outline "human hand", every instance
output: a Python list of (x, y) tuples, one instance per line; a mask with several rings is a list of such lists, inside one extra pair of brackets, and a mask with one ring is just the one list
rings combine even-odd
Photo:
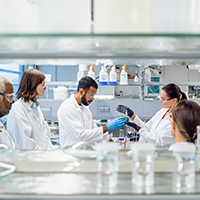
[(132, 127), (138, 132), (141, 128), (141, 127), (136, 124), (137, 123), (131, 122), (126, 122), (125, 124)]
[(125, 125), (125, 122), (128, 120), (124, 117), (119, 117), (121, 118), (116, 118), (106, 125), (108, 129), (108, 131), (109, 131), (113, 130), (118, 129)]
[(123, 114), (127, 114), (129, 117), (132, 117), (134, 113), (135, 112), (128, 107), (123, 105), (118, 105), (116, 108), (117, 111), (123, 113)]

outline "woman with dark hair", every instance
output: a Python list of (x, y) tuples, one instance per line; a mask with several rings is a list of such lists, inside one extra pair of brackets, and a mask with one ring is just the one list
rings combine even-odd
[(171, 133), (174, 138), (175, 136), (176, 143), (181, 142), (188, 142), (195, 143), (195, 141), (197, 137), (197, 126), (200, 125), (200, 106), (195, 102), (187, 100), (186, 100), (178, 103), (175, 107), (172, 112), (172, 124)]
[(118, 105), (117, 110), (117, 111), (121, 112), (125, 114), (127, 113), (130, 118), (129, 122), (126, 122), (126, 124), (136, 129), (136, 130), (140, 135), (139, 143), (140, 142), (151, 142), (155, 144), (157, 149), (164, 150), (169, 149), (169, 148), (175, 141), (174, 137), (171, 134), (171, 114), (174, 107), (176, 103), (188, 98), (186, 96), (177, 85), (173, 84), (168, 84), (162, 88), (161, 94), (160, 101), (162, 104), (163, 108), (159, 111), (146, 123), (143, 122), (129, 107), (122, 105)]
[(16, 149), (25, 150), (33, 150), (42, 149), (47, 150), (52, 149), (52, 145), (50, 139), (50, 130), (46, 122), (43, 117), (43, 115), (40, 109), (39, 103), (37, 100), (38, 97), (42, 97), (46, 89), (45, 80), (45, 75), (38, 70), (34, 69), (27, 69), (22, 75), (19, 87), (17, 93), (17, 97), (19, 100), (15, 103), (14, 103), (9, 115), (8, 114), (7, 123), (8, 132), (15, 143)]

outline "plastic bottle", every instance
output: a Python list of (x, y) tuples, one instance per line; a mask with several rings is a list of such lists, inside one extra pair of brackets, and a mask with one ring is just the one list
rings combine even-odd
[(87, 65), (85, 64), (79, 64), (79, 70), (77, 74), (77, 81), (78, 81), (83, 77), (87, 75)]
[(137, 69), (136, 71), (134, 81), (134, 82), (138, 82), (139, 80), (137, 72)]
[(112, 68), (109, 75), (110, 77), (110, 79), (109, 84), (112, 85), (117, 85), (117, 75), (115, 66), (112, 66)]
[(116, 68), (117, 80), (118, 83), (120, 80), (120, 69), (118, 65)]
[(92, 64), (88, 72), (88, 76), (92, 77), (95, 81), (95, 74), (93, 65)]
[(128, 84), (127, 75), (126, 65), (124, 65), (120, 74), (120, 84)]
[(119, 134), (118, 141), (123, 143), (124, 141), (124, 136), (123, 129), (119, 129)]
[(101, 70), (99, 74), (99, 84), (102, 85), (107, 85), (108, 83), (108, 75), (107, 70), (105, 66), (102, 66)]

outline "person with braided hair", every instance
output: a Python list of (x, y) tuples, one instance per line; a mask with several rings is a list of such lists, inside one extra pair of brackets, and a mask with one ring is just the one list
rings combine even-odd
[(162, 104), (163, 108), (156, 113), (147, 123), (143, 122), (134, 112), (133, 110), (124, 105), (118, 105), (116, 109), (118, 111), (122, 113), (126, 114), (130, 117), (129, 121), (125, 123), (129, 126), (133, 127), (138, 133), (140, 136), (139, 142), (143, 143), (146, 142), (150, 142), (155, 144), (157, 150), (168, 150), (173, 143), (175, 143), (175, 139), (171, 134), (171, 124), (172, 116), (171, 114), (173, 109), (177, 102), (179, 102), (185, 99), (187, 99), (187, 97), (184, 92), (182, 92), (178, 85), (171, 83), (162, 88), (160, 97), (160, 101)]
[(175, 136), (176, 143), (181, 142), (188, 142), (195, 143), (195, 141), (197, 137), (197, 126), (200, 125), (200, 107), (196, 102), (187, 100), (185, 100), (180, 102), (175, 106), (175, 107), (172, 112), (172, 124), (171, 133), (174, 138)]

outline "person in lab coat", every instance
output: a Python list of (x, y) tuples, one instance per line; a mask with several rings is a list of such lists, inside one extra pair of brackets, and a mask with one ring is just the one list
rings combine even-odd
[(128, 123), (127, 121), (126, 124), (136, 129), (136, 130), (140, 135), (139, 143), (140, 142), (151, 142), (155, 144), (157, 150), (168, 150), (171, 145), (171, 144), (175, 143), (175, 139), (171, 134), (171, 126), (172, 116), (171, 114), (174, 107), (176, 103), (188, 98), (186, 96), (176, 84), (171, 83), (163, 87), (161, 93), (160, 101), (162, 104), (163, 108), (159, 111), (146, 123), (145, 123), (135, 114), (133, 110), (132, 110), (126, 106), (122, 105), (118, 105), (118, 106), (116, 110), (125, 114), (127, 113), (130, 118)]
[(45, 75), (38, 70), (34, 69), (27, 69), (22, 75), (17, 93), (17, 97), (19, 100), (14, 103), (12, 108), (8, 116), (7, 121), (7, 126), (8, 132), (15, 143), (16, 149), (23, 150), (51, 150), (53, 147), (50, 140), (50, 130), (46, 122), (43, 117), (43, 115), (40, 109), (39, 103), (37, 100), (38, 97), (42, 97), (46, 89), (45, 80)]
[(175, 136), (176, 143), (183, 142), (188, 142), (195, 143), (195, 141), (197, 137), (197, 126), (200, 125), (200, 107), (197, 103), (193, 101), (186, 100), (178, 103), (175, 107), (172, 112), (172, 122), (171, 133), (174, 138)]
[(98, 88), (98, 86), (94, 79), (88, 76), (84, 76), (86, 77), (81, 78), (79, 82), (76, 94), (72, 94), (69, 99), (66, 99), (61, 105), (57, 113), (59, 125), (60, 143), (61, 148), (64, 148), (65, 146), (69, 146), (81, 141), (101, 141), (110, 138), (108, 131), (114, 130), (124, 126), (127, 119), (124, 117), (115, 119), (106, 125), (102, 127), (98, 127), (93, 120), (92, 114), (88, 106), (93, 100)]
[[(0, 117), (2, 117), (8, 114), (11, 108), (13, 103), (14, 103), (15, 94), (14, 93), (12, 82), (8, 79), (2, 76), (0, 76)], [(0, 143), (3, 144), (7, 145), (9, 148), (14, 149), (15, 149), (15, 145), (13, 141), (9, 135), (3, 122), (0, 119)]]

